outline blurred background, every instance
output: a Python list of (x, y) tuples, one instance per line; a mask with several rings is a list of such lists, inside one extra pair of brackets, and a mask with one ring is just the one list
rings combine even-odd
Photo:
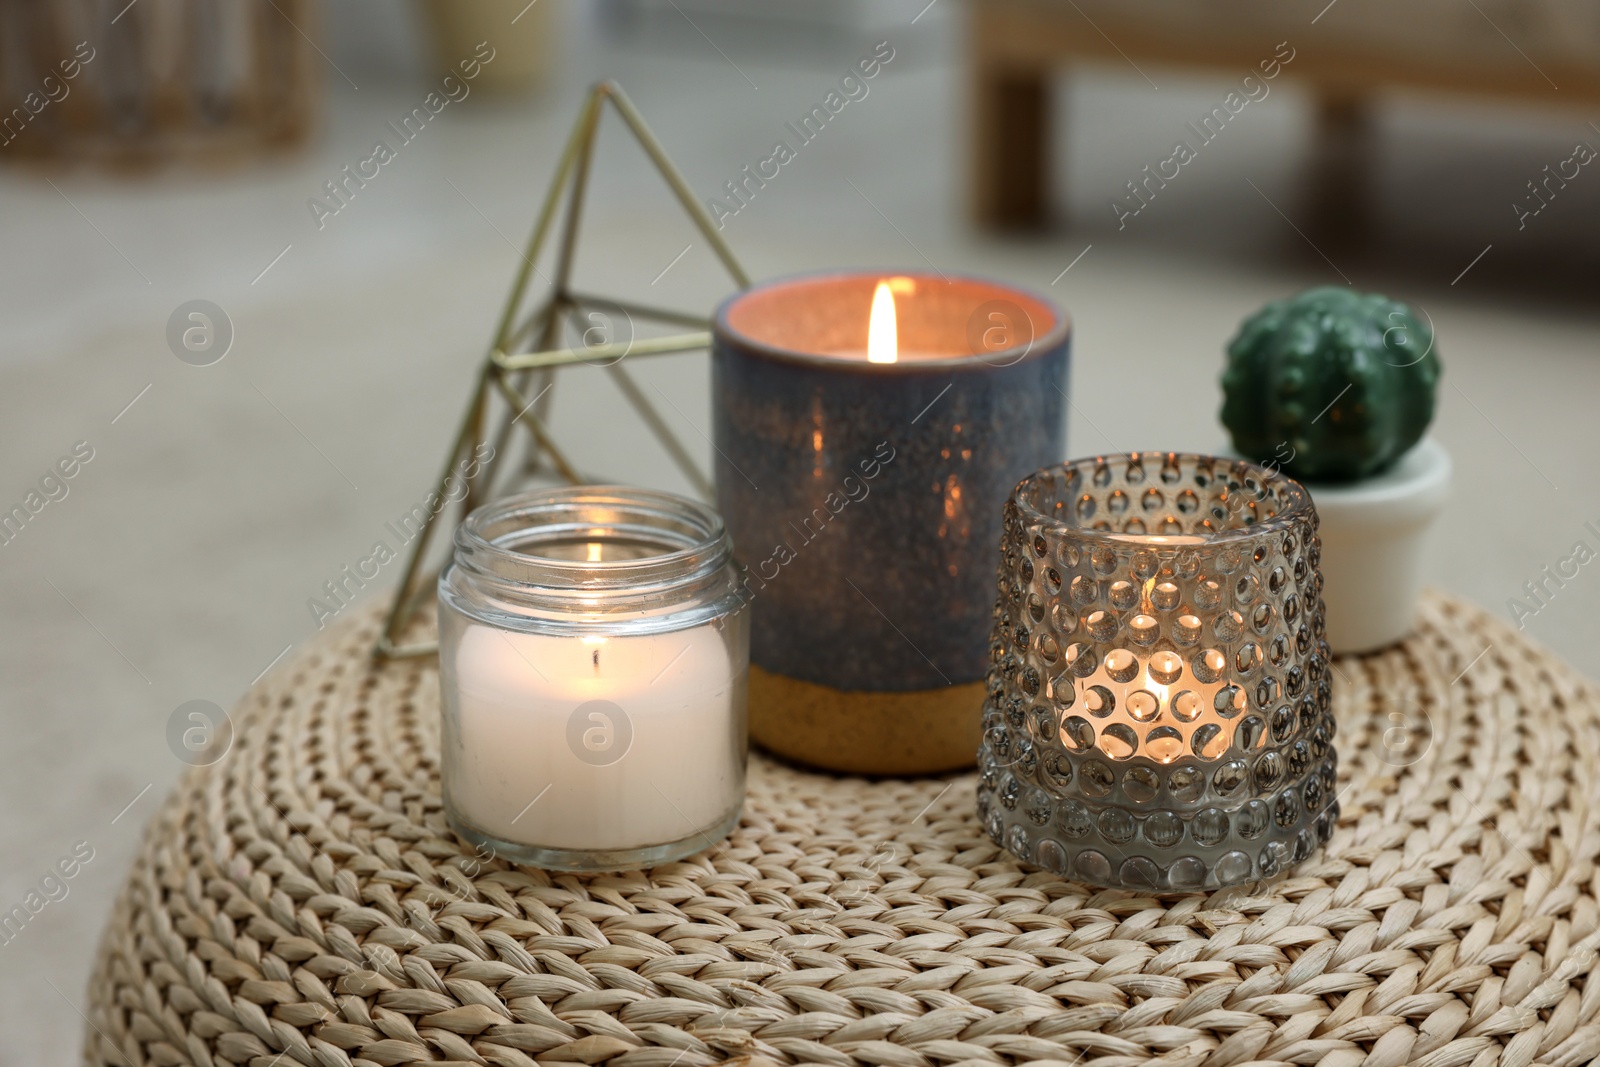
[[(1445, 372), (1434, 433), (1455, 455), (1457, 493), (1433, 535), (1430, 581), (1499, 613), (1581, 540), (1600, 547), (1600, 481), (1593, 440), (1600, 381), (1600, 168), (1600, 9), (1579, 0), (1283, 1), (1279, 2), (847, 0), (433, 0), (0, 0), (0, 506), (44, 501), (0, 547), (0, 647), (7, 728), (0, 765), (0, 912), (16, 904), (82, 841), (93, 857), (16, 936), (0, 935), (0, 1064), (75, 1062), (91, 951), (146, 820), (181, 769), (166, 733), (175, 708), (197, 698), (227, 707), (318, 627), (308, 603), (430, 490), (515, 271), (537, 207), (587, 85), (609, 76), (625, 87), (702, 199), (721, 201), (722, 234), (756, 278), (837, 265), (926, 266), (996, 275), (1053, 294), (1075, 319), (1071, 452), (1223, 447), (1217, 416), (1222, 349), (1241, 319), (1265, 302), (1313, 284), (1348, 284), (1410, 300), (1434, 321)], [(613, 115), (605, 118), (576, 269), (581, 287), (705, 314), (730, 289), (724, 274)], [(554, 423), (585, 470), (611, 479), (688, 489), (602, 375), (585, 369), (562, 376)], [(1591, 677), (1600, 676), (1599, 572), (1585, 566), (1525, 626)], [(708, 372), (703, 354), (640, 363), (683, 439), (709, 453)], [(810, 141), (791, 132), (870, 57), (880, 63)], [(797, 149), (778, 176), (737, 201), (727, 190), (784, 141)], [(201, 354), (181, 341), (195, 300), (209, 302)], [(1175, 178), (1147, 183), (1181, 140), (1198, 147)], [(376, 602), (399, 575), (394, 563), (362, 595)]]

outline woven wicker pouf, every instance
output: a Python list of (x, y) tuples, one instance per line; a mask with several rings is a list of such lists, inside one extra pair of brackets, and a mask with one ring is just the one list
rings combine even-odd
[(1095, 890), (1017, 864), (979, 831), (972, 777), (874, 782), (806, 774), (754, 756), (745, 820), (729, 840), (686, 861), (645, 872), (577, 877), (480, 861), (446, 829), (438, 793), (436, 676), (431, 662), (373, 664), (374, 614), (333, 628), (254, 690), (234, 714), (235, 745), (222, 761), (187, 775), (152, 823), (107, 929), (92, 984), (88, 1060), (116, 1064), (386, 1065), (430, 1061), (507, 1065), (577, 1061), (629, 1067), (688, 1067), (728, 1060), (912, 1067), (950, 1063), (1449, 1065), (1584, 1064), (1600, 1054), (1600, 913), (1595, 858), (1600, 845), (1600, 700), (1590, 684), (1483, 612), (1434, 596), (1413, 639), (1386, 653), (1338, 661), (1335, 688), (1343, 816), (1332, 843), (1278, 884), (1205, 896), (1163, 897)]

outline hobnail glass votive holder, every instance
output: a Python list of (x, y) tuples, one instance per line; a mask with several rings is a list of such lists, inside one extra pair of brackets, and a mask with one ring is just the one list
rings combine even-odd
[(1325, 638), (1316, 514), (1308, 491), (1283, 474), (1244, 462), (1195, 454), (1148, 452), (1090, 458), (1039, 471), (1022, 481), (1004, 506), (1002, 549), (979, 762), (978, 814), (989, 836), (1019, 858), (1086, 883), (1109, 887), (1183, 892), (1209, 890), (1276, 877), (1327, 841), (1338, 815), (1329, 649)]

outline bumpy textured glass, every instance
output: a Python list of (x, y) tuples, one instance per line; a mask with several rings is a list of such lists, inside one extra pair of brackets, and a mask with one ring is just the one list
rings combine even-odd
[(990, 837), (1020, 858), (1089, 884), (1180, 891), (1213, 889), (1277, 876), (1327, 840), (1337, 817), (1329, 650), (1325, 639), (1316, 512), (1304, 487), (1276, 472), (1238, 461), (1189, 454), (1138, 453), (1089, 459), (1043, 470), (1022, 481), (1006, 505), (980, 764), (979, 815)]

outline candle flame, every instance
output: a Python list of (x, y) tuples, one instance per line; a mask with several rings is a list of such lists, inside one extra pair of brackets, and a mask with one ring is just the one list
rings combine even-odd
[(897, 321), (893, 291), (888, 281), (880, 281), (876, 287), (871, 308), (867, 349), (868, 361), (874, 363), (892, 363), (897, 361), (898, 355)]
[(588, 562), (602, 562), (602, 543), (592, 542), (587, 545), (587, 556)]

